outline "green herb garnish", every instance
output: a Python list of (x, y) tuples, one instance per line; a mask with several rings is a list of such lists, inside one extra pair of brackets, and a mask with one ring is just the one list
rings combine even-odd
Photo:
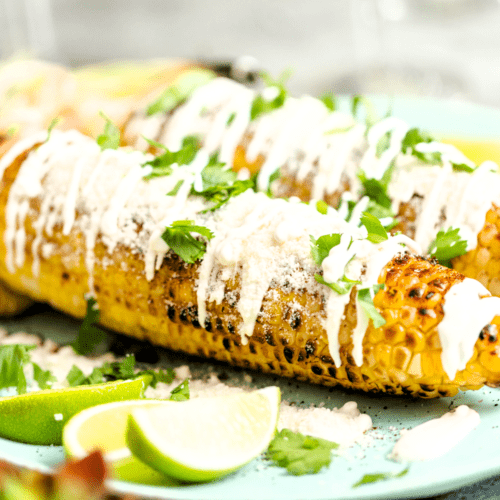
[(35, 349), (35, 345), (12, 344), (0, 346), (0, 389), (11, 387), (16, 387), (18, 394), (22, 394), (26, 393), (27, 384), (24, 372), (24, 366), (28, 365), (30, 361), (29, 351)]
[(189, 381), (190, 380), (186, 379), (184, 381), (171, 391), (170, 397), (169, 399), (173, 401), (185, 401), (190, 399)]
[(102, 134), (98, 136), (96, 142), (100, 146), (102, 151), (106, 149), (118, 149), (120, 145), (121, 139), (120, 135), (120, 131), (112, 121), (101, 111), (100, 115), (105, 121), (104, 130)]
[(316, 202), (316, 208), (319, 213), (323, 215), (326, 215), (328, 211), (328, 205), (325, 201), (321, 200), (320, 200)]
[(182, 142), (181, 149), (175, 152), (171, 151), (163, 145), (157, 142), (145, 138), (150, 145), (159, 149), (163, 149), (164, 153), (147, 162), (142, 165), (143, 167), (148, 166), (152, 166), (152, 172), (148, 175), (144, 177), (147, 180), (152, 178), (171, 175), (173, 171), (172, 165), (176, 164), (180, 166), (190, 164), (194, 159), (201, 146), (199, 138), (195, 136), (185, 136)]
[(326, 93), (319, 97), (319, 100), (325, 105), (328, 110), (332, 112), (336, 110), (337, 106), (336, 98), (334, 94), (332, 93)]
[(380, 289), (384, 288), (384, 284), (378, 284), (370, 288), (365, 288), (358, 290), (358, 297), (357, 295), (358, 302), (367, 317), (371, 319), (375, 328), (378, 328), (384, 325), (386, 321), (383, 317), (378, 311), (375, 307), (373, 303), (373, 298)]
[(388, 240), (388, 234), (386, 230), (378, 218), (368, 212), (364, 211), (362, 215), (360, 220), (362, 225), (366, 228), (368, 232), (367, 238), (371, 243), (377, 244), (382, 242)]
[(377, 143), (375, 153), (377, 158), (380, 158), (385, 151), (390, 147), (390, 144), (392, 132), (388, 131), (381, 137)]
[(152, 103), (148, 106), (146, 112), (147, 116), (151, 116), (157, 113), (166, 113), (172, 110), (184, 101), (198, 88), (206, 84), (214, 78), (215, 74), (209, 70), (197, 69), (187, 72), (179, 77), (175, 83), (169, 87)]
[(377, 116), (376, 112), (375, 107), (371, 101), (367, 97), (360, 95), (353, 95), (351, 103), (351, 112), (353, 116), (357, 118), (360, 110), (363, 107), (365, 111), (365, 122), (368, 129), (377, 121)]
[(146, 374), (151, 377), (150, 385), (155, 388), (157, 383), (161, 382), (169, 384), (175, 379), (175, 374), (174, 370), (170, 368), (166, 370), (149, 370), (135, 371), (135, 355), (127, 355), (123, 360), (114, 362), (106, 362), (100, 367), (96, 367), (89, 376), (85, 376), (81, 369), (74, 365), (72, 367), (66, 378), (71, 387), (82, 385), (89, 385), (118, 380), (126, 380), (136, 378)]
[(77, 338), (71, 345), (76, 353), (84, 355), (92, 352), (96, 346), (102, 343), (106, 338), (106, 333), (95, 325), (99, 322), (100, 313), (95, 298), (89, 297), (87, 300), (87, 308), (86, 315), (80, 327)]
[(398, 478), (405, 476), (409, 471), (409, 467), (407, 467), (399, 473), (378, 473), (366, 474), (357, 482), (351, 487), (355, 488), (367, 484), (383, 481), (391, 479)]
[(300, 475), (317, 473), (323, 468), (330, 464), (332, 457), (332, 450), (337, 449), (339, 444), (319, 438), (304, 435), (287, 429), (282, 429), (274, 438), (271, 442), (267, 451), (267, 458), (273, 461), (277, 466), (286, 468), (289, 473), (295, 475)]
[(314, 261), (318, 266), (321, 266), (323, 261), (329, 254), (331, 249), (340, 244), (341, 238), (341, 234), (335, 233), (328, 235), (324, 235), (316, 239), (310, 234), (311, 248), (311, 254)]
[(62, 123), (62, 118), (60, 117), (54, 117), (51, 121), (48, 127), (47, 131), (47, 135), (46, 142), (49, 141), (52, 131), (61, 121)]
[(206, 251), (206, 244), (202, 241), (195, 239), (190, 233), (197, 233), (210, 240), (215, 236), (207, 227), (194, 225), (194, 221), (190, 220), (174, 221), (170, 226), (165, 229), (162, 238), (173, 251), (183, 260), (187, 263), (193, 263), (202, 258)]
[(51, 388), (53, 382), (57, 381), (56, 377), (52, 373), (50, 370), (44, 370), (36, 363), (32, 362), (33, 370), (33, 378), (37, 383), (40, 389), (42, 390)]
[(447, 231), (440, 230), (437, 235), (435, 240), (431, 244), (429, 248), (429, 254), (438, 260), (440, 264), (451, 268), (451, 260), (466, 253), (467, 249), (467, 241), (461, 238), (459, 234), (459, 228), (454, 229), (450, 227)]
[(261, 115), (282, 107), (287, 97), (287, 90), (285, 86), (286, 81), (290, 78), (290, 71), (284, 71), (277, 81), (273, 81), (271, 77), (266, 73), (262, 73), (261, 77), (264, 81), (267, 87), (268, 88), (276, 88), (276, 95), (269, 100), (262, 95), (262, 93), (258, 94), (254, 99), (251, 106), (250, 115), (252, 121)]
[(318, 283), (328, 286), (330, 289), (334, 291), (340, 295), (343, 295), (350, 292), (355, 285), (361, 284), (361, 281), (356, 280), (352, 280), (346, 277), (345, 273), (337, 282), (331, 283), (326, 282), (323, 277), (319, 274), (315, 274), (315, 278)]
[(229, 127), (233, 122), (236, 117), (236, 113), (234, 112), (230, 114), (226, 123), (226, 126)]

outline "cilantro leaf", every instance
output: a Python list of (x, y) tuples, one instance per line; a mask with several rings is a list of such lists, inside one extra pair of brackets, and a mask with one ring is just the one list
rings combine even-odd
[(202, 170), (201, 174), (203, 186), (201, 191), (197, 191), (193, 186), (190, 194), (202, 197), (215, 204), (201, 213), (217, 210), (231, 199), (249, 189), (255, 190), (256, 182), (255, 178), (244, 180), (238, 180), (236, 172), (225, 168), (225, 164), (218, 161), (218, 155), (214, 153), (211, 157), (206, 167)]
[(354, 122), (353, 124), (342, 127), (340, 127), (334, 128), (323, 133), (326, 135), (342, 133), (345, 133), (353, 129), (356, 125)]
[(105, 124), (103, 133), (97, 137), (96, 143), (100, 146), (102, 151), (106, 149), (118, 149), (120, 145), (121, 139), (120, 131), (112, 121), (101, 111), (100, 116), (105, 120)]
[(367, 97), (360, 95), (353, 95), (351, 103), (351, 112), (354, 117), (358, 117), (359, 111), (363, 106), (365, 113), (365, 122), (368, 128), (372, 126), (377, 120), (377, 116), (376, 112), (375, 107), (371, 101)]
[(173, 401), (185, 401), (190, 399), (189, 381), (190, 380), (186, 378), (184, 381), (171, 391), (171, 394), (169, 399)]
[(451, 267), (451, 260), (456, 257), (465, 254), (467, 250), (467, 241), (461, 238), (459, 234), (459, 228), (454, 229), (450, 227), (447, 231), (440, 230), (437, 235), (435, 240), (431, 244), (429, 248), (429, 254), (436, 259), (443, 265), (447, 267)]
[(54, 117), (51, 121), (48, 127), (47, 131), (47, 135), (46, 142), (49, 141), (52, 131), (63, 119), (60, 117)]
[(282, 429), (274, 438), (271, 442), (267, 451), (267, 458), (273, 461), (277, 466), (286, 468), (289, 473), (295, 475), (300, 475), (317, 473), (323, 468), (330, 464), (332, 457), (332, 450), (338, 448), (339, 444), (322, 439), (304, 435), (287, 429)]
[(158, 382), (171, 383), (175, 378), (175, 374), (174, 370), (170, 368), (166, 370), (143, 370), (135, 372), (135, 356), (132, 354), (127, 356), (123, 359), (115, 362), (104, 362), (101, 367), (95, 367), (89, 376), (85, 376), (81, 369), (74, 364), (67, 375), (66, 379), (71, 387), (82, 385), (89, 385), (118, 380), (124, 380), (133, 379), (143, 375), (150, 375), (150, 385), (155, 388)]
[[(358, 291), (358, 297), (357, 295), (358, 302), (367, 317), (371, 319), (375, 328), (378, 328), (384, 325), (386, 321), (383, 317), (378, 311), (375, 307), (373, 303), (373, 299), (370, 288), (364, 288), (359, 290)], [(373, 287), (373, 297), (385, 285), (379, 284)]]
[(226, 126), (229, 127), (233, 122), (236, 117), (236, 113), (234, 112), (230, 114), (226, 123)]
[(389, 148), (392, 133), (393, 132), (389, 131), (383, 135), (379, 140), (377, 143), (376, 148), (376, 158), (380, 158), (385, 151)]
[(325, 201), (321, 200), (320, 200), (316, 202), (316, 208), (319, 213), (323, 215), (326, 215), (328, 211), (328, 205)]
[(318, 283), (325, 285), (340, 295), (344, 294), (349, 293), (354, 286), (361, 284), (361, 281), (351, 280), (344, 275), (337, 282), (333, 283), (329, 283), (325, 281), (323, 277), (319, 274), (315, 274), (315, 278)]
[(76, 353), (84, 355), (92, 352), (94, 348), (103, 342), (106, 338), (106, 333), (95, 325), (99, 322), (100, 313), (95, 298), (89, 297), (87, 300), (87, 308), (86, 315), (80, 327), (77, 338), (71, 345)]
[(334, 94), (332, 93), (326, 93), (319, 97), (319, 100), (325, 105), (328, 110), (332, 112), (336, 110), (337, 106), (336, 98)]
[(475, 168), (471, 167), (471, 166), (464, 163), (459, 164), (455, 163), (452, 162), (452, 167), (455, 172), (460, 172), (473, 173), (475, 170)]
[(328, 235), (324, 235), (316, 239), (310, 234), (311, 248), (311, 254), (314, 261), (318, 266), (321, 266), (324, 259), (328, 256), (331, 249), (340, 244), (341, 238), (341, 234), (337, 233), (335, 233)]
[(175, 196), (178, 192), (181, 186), (183, 185), (184, 181), (182, 179), (178, 181), (172, 190), (168, 193), (167, 192), (167, 196)]
[(35, 349), (36, 345), (10, 344), (6, 345), (0, 346), (0, 389), (11, 387), (16, 387), (18, 394), (22, 394), (26, 393), (27, 384), (24, 372), (24, 368), (30, 361), (29, 351)]
[(148, 143), (152, 146), (159, 149), (163, 149), (164, 153), (145, 163), (141, 166), (151, 166), (153, 170), (150, 174), (144, 177), (144, 179), (148, 180), (152, 178), (171, 175), (173, 171), (172, 166), (174, 163), (180, 166), (190, 164), (194, 159), (201, 146), (198, 136), (185, 136), (182, 142), (181, 149), (175, 152), (171, 151), (163, 145), (155, 141), (145, 138)]
[(362, 225), (367, 229), (368, 233), (367, 239), (371, 242), (375, 244), (388, 240), (388, 234), (386, 230), (383, 226), (379, 219), (373, 215), (365, 211), (362, 215), (360, 220)]
[(406, 134), (402, 142), (402, 152), (405, 154), (410, 154), (414, 155), (418, 154), (422, 155), (423, 154), (418, 152), (414, 149), (416, 145), (422, 143), (428, 143), (434, 140), (432, 136), (426, 132), (421, 130), (417, 128), (411, 128)]
[(360, 197), (367, 196), (379, 205), (390, 210), (392, 202), (388, 194), (388, 187), (392, 174), (394, 165), (393, 161), (391, 165), (386, 171), (381, 179), (367, 178), (365, 173), (361, 170), (359, 171), (357, 175), (364, 188)]
[(401, 477), (405, 476), (409, 471), (409, 466), (398, 473), (378, 473), (366, 474), (358, 481), (351, 487), (355, 488), (367, 484)]
[(214, 78), (215, 74), (209, 70), (199, 69), (187, 72), (177, 79), (175, 83), (169, 87), (153, 102), (147, 107), (146, 112), (147, 116), (151, 116), (158, 113), (167, 113), (183, 102), (198, 88), (206, 84)]
[(34, 380), (38, 383), (38, 385), (42, 390), (47, 389), (51, 387), (53, 382), (57, 381), (57, 379), (50, 370), (44, 370), (36, 363), (32, 362), (33, 368), (33, 376)]
[(284, 72), (278, 79), (277, 81), (273, 81), (265, 72), (260, 75), (267, 85), (266, 92), (270, 92), (267, 89), (274, 88), (276, 89), (276, 95), (269, 100), (263, 93), (258, 94), (254, 99), (251, 106), (250, 115), (251, 120), (254, 120), (262, 114), (268, 113), (283, 106), (284, 103), (287, 97), (287, 92), (285, 84), (290, 75), (289, 72)]
[(192, 220), (174, 221), (171, 226), (167, 227), (163, 233), (162, 238), (173, 251), (183, 260), (188, 263), (193, 263), (202, 258), (206, 251), (206, 244), (202, 241), (195, 239), (190, 233), (194, 232), (200, 234), (208, 240), (212, 239), (215, 235), (209, 229), (203, 226), (196, 226)]

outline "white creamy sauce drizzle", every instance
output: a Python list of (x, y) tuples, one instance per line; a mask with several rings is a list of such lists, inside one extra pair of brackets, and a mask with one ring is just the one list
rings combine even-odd
[(422, 461), (437, 458), (448, 452), (461, 441), (480, 424), (480, 415), (474, 410), (465, 405), (461, 405), (454, 410), (443, 415), (442, 417), (430, 420), (408, 431), (404, 432), (394, 447), (392, 452), (389, 458), (397, 461), (404, 462)]
[[(332, 248), (322, 264), (324, 280), (329, 283), (337, 282), (344, 274), (351, 280), (360, 281), (359, 289), (372, 287), (378, 283), (378, 279), (385, 265), (395, 256), (405, 251), (404, 244), (415, 253), (420, 253), (417, 245), (410, 239), (402, 235), (396, 236), (378, 244), (374, 244), (366, 239), (354, 239), (356, 235), (351, 232), (342, 235), (340, 244)], [(341, 365), (338, 335), (339, 329), (345, 306), (349, 303), (350, 293), (338, 294), (332, 290), (328, 298), (327, 307), (327, 329), (330, 352), (337, 367)], [(359, 367), (363, 362), (362, 343), (370, 320), (366, 315), (357, 298), (356, 299), (357, 323), (352, 335), (353, 345), (353, 357), (355, 362)], [(359, 230), (361, 237), (366, 236), (365, 228)]]
[(443, 351), (441, 357), (444, 371), (452, 381), (458, 370), (463, 370), (473, 353), (474, 346), (482, 329), (493, 320), (496, 315), (500, 315), (500, 298), (491, 296), (487, 289), (475, 280), (466, 278), (461, 282), (452, 286), (445, 296), (443, 308), (444, 318), (438, 325), (438, 333)]

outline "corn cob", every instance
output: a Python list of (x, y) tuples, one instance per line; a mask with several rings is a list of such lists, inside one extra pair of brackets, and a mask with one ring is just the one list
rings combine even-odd
[[(414, 238), (426, 252), (440, 230), (460, 226), (460, 234), (467, 242), (468, 254), (454, 260), (453, 265), (467, 276), (479, 279), (495, 295), (500, 294), (498, 267), (490, 262), (486, 269), (478, 235), (490, 232), (485, 216), (492, 203), (500, 200), (500, 178), (492, 162), (487, 162), (473, 173), (466, 172), (473, 169), (471, 162), (452, 147), (434, 143), (396, 118), (388, 118), (368, 127), (339, 112), (331, 112), (318, 100), (306, 97), (298, 99), (288, 98), (278, 102), (276, 96), (279, 85), (267, 89), (259, 96), (235, 83), (219, 79), (196, 91), (186, 103), (164, 116), (147, 118), (138, 111), (124, 127), (125, 143), (145, 146), (138, 139), (138, 132), (148, 126), (154, 140), (176, 150), (181, 136), (196, 134), (209, 152), (219, 151), (221, 159), (238, 171), (246, 169), (252, 173), (259, 173), (259, 189), (267, 189), (272, 170), (279, 167), (281, 176), (272, 184), (273, 194), (279, 197), (297, 196), (304, 201), (322, 199), (337, 208), (346, 192), (356, 202), (366, 190), (359, 178), (359, 171), (378, 181), (390, 165), (394, 165), (388, 192), (398, 225), (394, 229)], [(271, 109), (258, 115), (255, 105), (267, 101)]]
[[(330, 386), (338, 385), (365, 391), (431, 397), (454, 395), (459, 389), (477, 389), (485, 383), (496, 387), (500, 382), (497, 330), (500, 323), (498, 299), (487, 299), (495, 308), (477, 331), (473, 330), (469, 356), (456, 371), (446, 370), (439, 328), (446, 318), (453, 319), (446, 311), (446, 293), (465, 282), (463, 275), (422, 258), (403, 253), (388, 259), (375, 279), (386, 287), (377, 291), (373, 303), (386, 322), (378, 327), (370, 320), (360, 340), (354, 335), (361, 318), (354, 287), (340, 312), (338, 330), (328, 331), (328, 305), (333, 292), (313, 279), (318, 269), (309, 256), (300, 260), (304, 237), (274, 245), (275, 259), (257, 260), (258, 276), (276, 268), (285, 274), (271, 275), (258, 303), (255, 322), (249, 326), (242, 304), (248, 297), (248, 272), (252, 261), (240, 260), (222, 283), (219, 278), (229, 267), (212, 268), (221, 300), (215, 300), (216, 288), (200, 300), (203, 272), (210, 271), (208, 255), (191, 265), (184, 262), (170, 249), (154, 249), (156, 259), (148, 258), (156, 222), (165, 225), (165, 191), (170, 177), (144, 181), (143, 176), (149, 172), (141, 166), (149, 157), (138, 153), (108, 150), (101, 153), (93, 141), (77, 134), (55, 132), (46, 144), (28, 147), (12, 161), (1, 161), (2, 184), (0, 192), (0, 233), (4, 235), (0, 250), (0, 278), (12, 288), (77, 317), (85, 315), (85, 294), (93, 293), (101, 309), (102, 325), (167, 348), (216, 359), (249, 368)], [(266, 222), (272, 225), (281, 217), (299, 228), (305, 219), (316, 238), (325, 220), (331, 229), (348, 226), (334, 214), (322, 215), (309, 206), (274, 200), (247, 191), (243, 206), (253, 203), (273, 211)], [(190, 201), (179, 219), (207, 207), (206, 202)], [(207, 225), (215, 224), (224, 213), (220, 211), (200, 216)], [(264, 236), (260, 230), (242, 237), (255, 247)], [(478, 304), (471, 304), (472, 311), (458, 310), (458, 320), (464, 322)], [(224, 212), (232, 217), (239, 196)], [(261, 220), (249, 209), (245, 222)], [(278, 224), (271, 235), (275, 240), (283, 229)], [(253, 251), (269, 255), (269, 250), (261, 245)], [(85, 191), (93, 178), (95, 191)], [(120, 197), (127, 190), (128, 201)], [(356, 363), (358, 345), (361, 357)], [(306, 250), (310, 242), (306, 231)], [(338, 350), (332, 347), (338, 340)]]

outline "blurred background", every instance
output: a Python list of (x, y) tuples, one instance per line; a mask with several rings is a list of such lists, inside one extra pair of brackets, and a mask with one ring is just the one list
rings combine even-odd
[(74, 67), (86, 64), (112, 60), (174, 57), (217, 60), (224, 60), (246, 55), (254, 56), (264, 68), (274, 75), (287, 68), (295, 70), (289, 87), (295, 93), (306, 92), (316, 94), (324, 91), (410, 94), (459, 99), (500, 107), (500, 2), (496, 0), (316, 0), (307, 2), (296, 0), (253, 0), (249, 1), (215, 0), (0, 0), (0, 46), (2, 59), (22, 52)]

